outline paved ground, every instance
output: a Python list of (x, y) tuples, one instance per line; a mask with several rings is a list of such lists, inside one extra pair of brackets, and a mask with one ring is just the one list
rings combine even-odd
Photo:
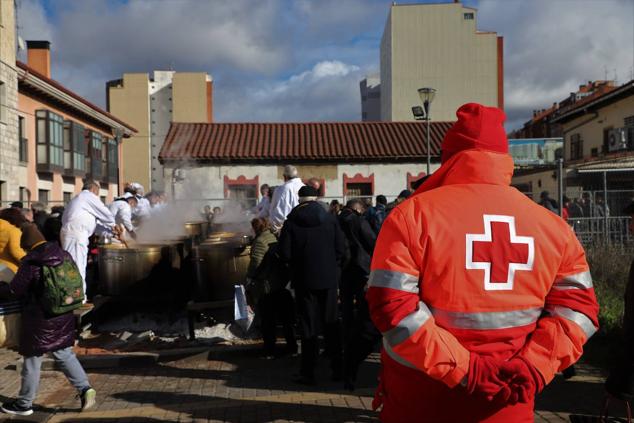
[[(306, 389), (288, 382), (296, 367), (296, 358), (288, 358), (268, 361), (259, 358), (252, 352), (221, 354), (203, 353), (180, 360), (142, 368), (115, 368), (89, 371), (91, 380), (98, 393), (98, 406), (89, 412), (78, 414), (79, 401), (62, 375), (56, 372), (43, 372), (36, 414), (26, 419), (0, 417), (0, 422), (132, 422), (258, 422), (281, 421), (310, 422), (364, 422), (377, 421), (376, 414), (370, 410), (374, 383), (379, 364), (374, 356), (364, 364), (359, 388), (353, 395), (341, 390), (339, 385), (328, 380), (329, 374), (325, 365), (319, 373), (321, 384), (313, 389)], [(566, 422), (570, 413), (596, 413), (602, 402), (602, 375), (594, 369), (581, 365), (576, 377), (569, 381), (557, 378), (537, 400), (536, 422)], [(14, 367), (16, 354), (0, 348), (0, 402), (13, 397), (19, 388), (19, 379)]]

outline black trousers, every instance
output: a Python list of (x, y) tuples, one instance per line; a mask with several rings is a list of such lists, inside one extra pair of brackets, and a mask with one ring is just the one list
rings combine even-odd
[(367, 280), (351, 275), (346, 275), (345, 272), (342, 279), (341, 296), (344, 331), (344, 375), (348, 381), (355, 381), (357, 372), (360, 365), (374, 349), (381, 339), (381, 334), (376, 328), (370, 318), (368, 304), (365, 296), (365, 292), (364, 288)]
[(314, 371), (319, 349), (318, 336), (323, 333), (325, 340), (325, 353), (330, 359), (333, 376), (340, 376), (342, 369), (342, 357), (341, 332), (337, 307), (337, 288), (316, 290), (304, 289), (296, 289), (296, 299), (301, 330), (301, 342), (302, 348), (300, 370), (302, 376), (310, 379), (314, 378)]
[(291, 293), (286, 288), (261, 297), (258, 303), (259, 310), (261, 314), (261, 327), (264, 343), (265, 351), (269, 354), (275, 353), (276, 333), (276, 328), (278, 323), (282, 324), (287, 347), (288, 350), (297, 350), (297, 343), (295, 337), (294, 325), (295, 319), (295, 309)]

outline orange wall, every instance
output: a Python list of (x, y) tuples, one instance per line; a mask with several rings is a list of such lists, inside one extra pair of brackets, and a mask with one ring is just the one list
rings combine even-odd
[[(112, 133), (105, 132), (101, 129), (83, 120), (69, 114), (49, 104), (27, 94), (20, 92), (18, 95), (18, 114), (25, 119), (25, 125), (26, 131), (25, 135), (28, 140), (27, 187), (31, 193), (31, 201), (38, 201), (38, 186), (39, 178), (36, 169), (36, 124), (35, 111), (41, 109), (46, 109), (54, 112), (64, 117), (64, 119), (71, 120), (82, 124), (85, 128), (99, 132), (105, 136), (112, 137)], [(49, 196), (49, 202), (59, 202), (63, 201), (63, 178), (61, 174), (55, 173), (53, 176), (53, 186)], [(109, 184), (109, 187), (104, 186), (103, 188), (108, 188), (109, 193), (107, 201), (112, 201), (118, 190), (117, 184)], [(81, 177), (75, 177), (75, 194), (79, 193), (83, 184)], [(119, 148), (119, 158), (121, 161), (121, 148)], [(121, 170), (119, 176), (121, 182)], [(120, 161), (120, 170), (122, 166)]]

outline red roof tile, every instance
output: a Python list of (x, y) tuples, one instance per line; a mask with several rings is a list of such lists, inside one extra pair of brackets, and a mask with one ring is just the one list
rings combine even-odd
[(113, 115), (92, 103), (56, 81), (47, 77), (21, 61), (16, 61), (16, 66), (33, 75), (70, 96), (83, 103), (97, 112), (105, 116), (128, 128), (131, 132), (139, 132), (135, 128)]
[[(284, 160), (314, 162), (327, 161), (370, 162), (388, 159), (401, 161), (420, 160), (426, 157), (426, 139), (425, 124), (420, 122), (347, 122), (345, 123), (172, 123), (159, 156), (160, 162), (188, 160), (225, 163), (230, 162), (277, 162)], [(431, 156), (439, 156), (441, 142), (446, 132), (451, 126), (453, 122), (431, 122)]]

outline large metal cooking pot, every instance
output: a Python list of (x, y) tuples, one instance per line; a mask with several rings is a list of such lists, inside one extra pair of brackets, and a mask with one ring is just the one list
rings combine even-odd
[(205, 239), (207, 235), (208, 231), (209, 223), (205, 221), (195, 221), (191, 222), (187, 222), (184, 224), (185, 232), (186, 236), (195, 240), (199, 242)]
[(247, 270), (250, 258), (250, 247), (239, 242), (228, 240), (208, 240), (192, 249), (192, 259), (194, 267), (195, 285), (193, 292), (193, 300), (198, 302), (230, 300), (234, 299), (234, 285), (245, 283)]
[(127, 247), (112, 244), (99, 247), (99, 277), (100, 291), (103, 295), (116, 296), (135, 294), (150, 293), (153, 285), (157, 286), (167, 279), (173, 277), (175, 269), (180, 268), (180, 258), (176, 244), (163, 245), (157, 244), (137, 244)]

